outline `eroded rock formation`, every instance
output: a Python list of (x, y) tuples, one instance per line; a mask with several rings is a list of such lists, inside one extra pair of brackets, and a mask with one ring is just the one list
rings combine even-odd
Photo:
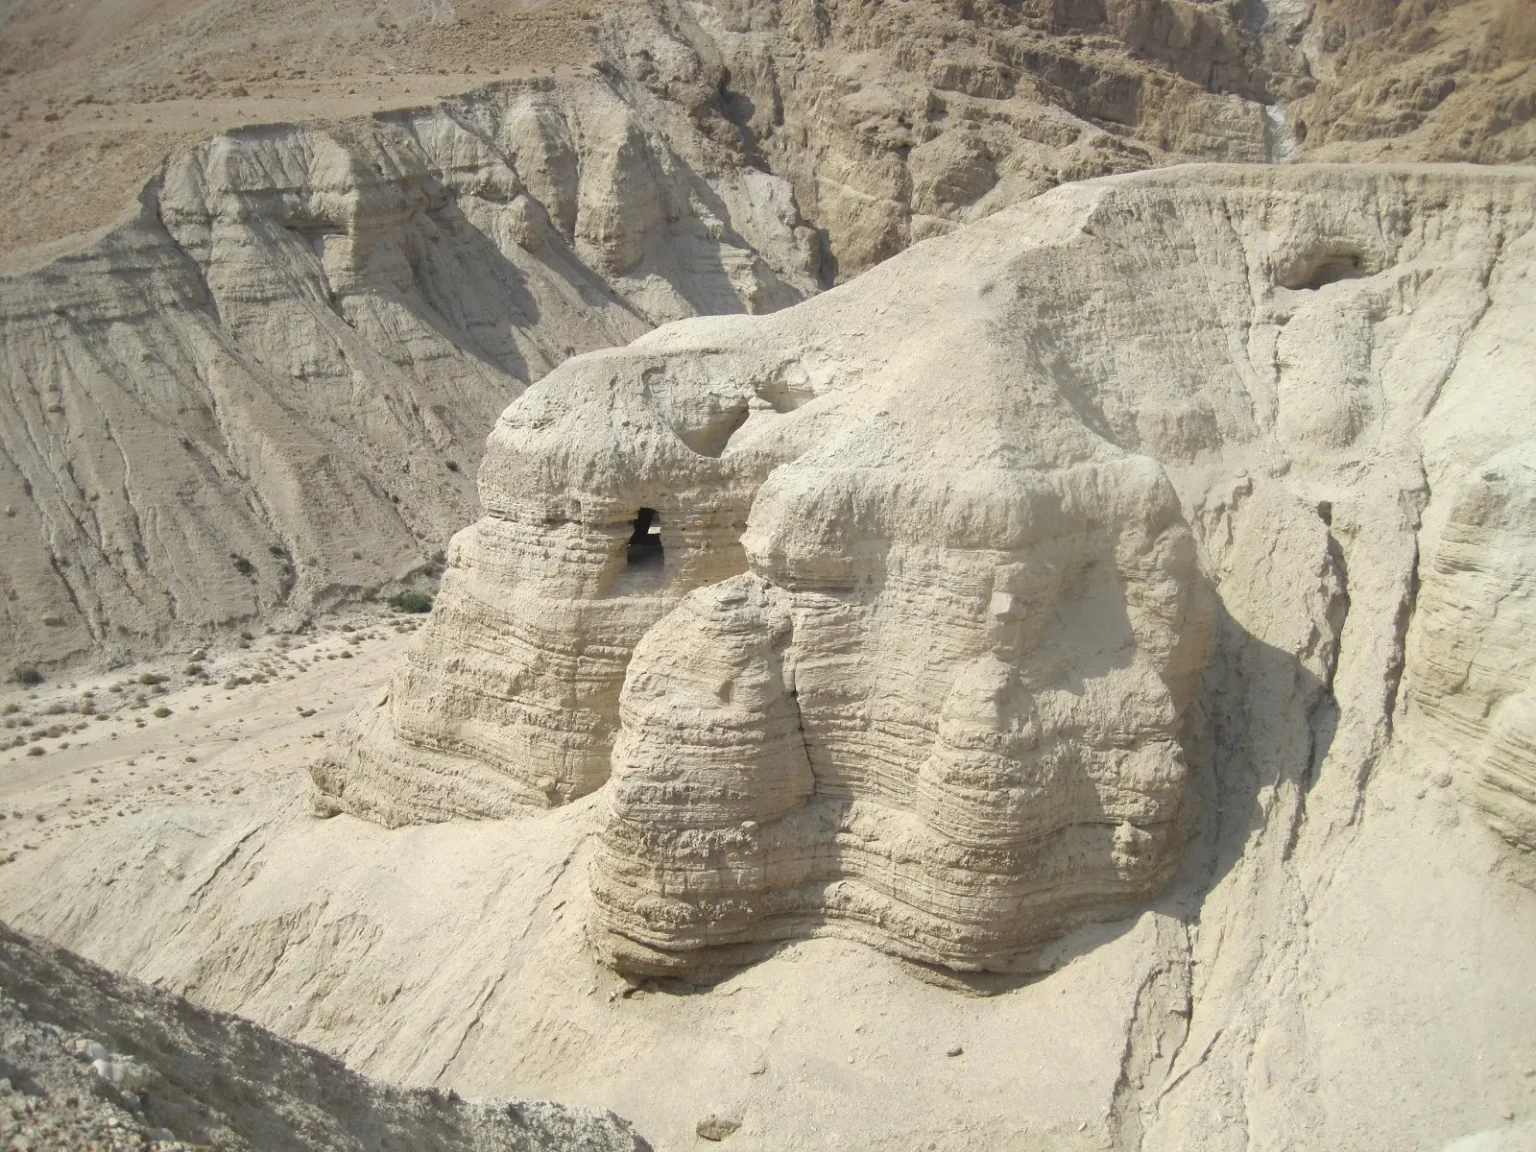
[[(946, 967), (990, 967), (1081, 916), (1104, 916), (1157, 889), (1180, 858), (1188, 763), (1232, 781), (1252, 772), (1265, 805), (1300, 796), (1329, 754), (1351, 759), (1357, 788), (1390, 739), (1402, 679), (1434, 696), (1435, 658), (1405, 655), (1421, 516), (1450, 520), (1439, 546), (1483, 548), (1487, 612), (1524, 571), (1519, 455), (1491, 471), (1499, 494), (1433, 504), (1482, 460), (1530, 435), (1528, 399), (1497, 416), (1466, 382), (1477, 369), (1515, 397), (1536, 191), (1532, 174), (1442, 168), (1195, 168), (1066, 187), (872, 271), (853, 284), (771, 318), (691, 321), (563, 366), (506, 411), (480, 474), (486, 518), (456, 538), (434, 621), (385, 701), (315, 771), (320, 807), (400, 823), (561, 802), (606, 784), (593, 884), (598, 947), (628, 970), (669, 971), (716, 963), (757, 942), (827, 928)], [(1529, 760), (1513, 699), (1479, 778), (1492, 808), (1527, 810)], [(1197, 693), (1207, 641), (1202, 580), (1216, 585), (1213, 663)], [(1486, 691), (1517, 698), (1525, 680), (1501, 672)], [(1339, 661), (1349, 630), (1372, 638)]]
[[(1063, 182), (1199, 158), (1229, 160), (1449, 158), (1517, 162), (1532, 155), (1532, 24), (1521, 0), (1402, 6), (1362, 0), (1318, 7), (1297, 0), (1239, 7), (1181, 0), (848, 4), (636, 1), (590, 17), (561, 13), (558, 60), (592, 71), (489, 89), (435, 107), (350, 119), (323, 101), (298, 124), (241, 128), (178, 150), (126, 220), (93, 235), (10, 256), (0, 286), (0, 541), (0, 640), (20, 663), (123, 654), (237, 622), (302, 615), (402, 579), (431, 578), (442, 542), (478, 512), (469, 479), (494, 416), (518, 390), (572, 353), (626, 342), (657, 323), (695, 314), (768, 311)], [(170, 69), (146, 31), (110, 51), (81, 43), (8, 56), (23, 75), (0, 91), (26, 125), (0, 165), (16, 200), (54, 204), (68, 162), (93, 172), (91, 203), (38, 235), (51, 239), (102, 222), (103, 189), (138, 169), (107, 158), (171, 140), (124, 110), (134, 100), (214, 93), (213, 73), (232, 77), (256, 19), (266, 48), (306, 59), (311, 78), (346, 75), (366, 43), (440, 67), (531, 52), (541, 16), (440, 5), (385, 19), (370, 5), (328, 7), (325, 23), (350, 46), (334, 60), (247, 12), (205, 3), (163, 25), (197, 67)], [(68, 14), (24, 4), (17, 27), (70, 26)], [(259, 82), (283, 93), (301, 71)], [(261, 117), (260, 100), (233, 117)]]
[[(606, 22), (604, 44), (618, 66), (664, 98), (690, 108), (708, 132), (739, 149), (744, 159), (790, 179), (803, 210), (826, 233), (830, 273), (844, 280), (903, 249), (1068, 180), (1128, 171), (1184, 158), (1258, 162), (1274, 159), (1284, 136), (1266, 110), (1273, 98), (1259, 22), (1247, 23), (1223, 5), (1139, 0), (1092, 3), (927, 2), (832, 6), (803, 3), (663, 3), (618, 10)], [(1277, 51), (1289, 68), (1295, 52)]]
[(1425, 566), (1420, 601), (1421, 624), (1411, 656), (1416, 673), (1412, 699), (1425, 716), (1425, 726), (1439, 744), (1467, 758), (1473, 767), (1462, 785), (1500, 833), (1528, 849), (1536, 849), (1536, 656), (1530, 641), (1536, 621), (1530, 590), (1536, 567), (1536, 445), (1528, 441), (1483, 461), (1457, 486), (1436, 548)]
[(0, 645), (12, 661), (61, 657), (319, 604), (431, 570), (441, 542), (476, 512), (472, 479), (486, 431), (511, 397), (570, 353), (627, 341), (657, 323), (687, 315), (778, 308), (815, 288), (816, 242), (798, 219), (788, 185), (764, 173), (727, 171), (710, 162), (714, 149), (684, 117), (640, 119), (614, 88), (599, 79), (511, 86), (436, 108), (396, 113), (326, 129), (277, 126), (224, 134), (172, 159), (132, 217), (90, 245), (33, 273), (0, 278), (0, 535)]

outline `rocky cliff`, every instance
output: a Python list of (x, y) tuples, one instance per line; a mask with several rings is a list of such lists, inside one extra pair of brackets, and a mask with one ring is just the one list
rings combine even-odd
[(134, 217), (39, 271), (0, 278), (0, 530), (9, 544), (0, 567), (0, 641), (12, 661), (49, 660), (318, 606), (434, 570), (443, 540), (476, 510), (473, 482), (486, 427), (523, 386), (575, 351), (623, 342), (663, 321), (702, 312), (772, 309), (813, 289), (817, 250), (782, 180), (710, 164), (711, 148), (684, 119), (673, 137), (656, 117), (644, 122), (610, 85), (599, 80), (506, 87), (452, 104), (321, 129), (277, 126), (225, 134), (175, 157), (145, 191)]
[[(324, 1047), (371, 1074), (493, 1095), (536, 1094), (612, 1107), (670, 1143), (691, 1143), (701, 1115), (740, 1119), (734, 1146), (1140, 1149), (1492, 1147), (1529, 1137), (1536, 1102), (1528, 643), (1530, 385), (1536, 174), (1516, 167), (1192, 166), (1073, 184), (1004, 210), (773, 316), (690, 319), (563, 364), (508, 407), (481, 466), (483, 518), (454, 539), (437, 607), (395, 681), (314, 764), (320, 822), (294, 802), (293, 773), (319, 751), (316, 731), (289, 718), (262, 740), (239, 723), (256, 701), (184, 689), (166, 730), (56, 750), (5, 778), (11, 799), (0, 900), (15, 921), (104, 961)], [(290, 717), (316, 681), (263, 686)], [(198, 764), (129, 759), (181, 739)]]
[(434, 620), (387, 697), (315, 771), (318, 805), (395, 824), (561, 803), (604, 786), (604, 824), (592, 879), (598, 935), (612, 962), (643, 973), (712, 962), (737, 946), (824, 930), (850, 933), (929, 964), (992, 968), (1082, 916), (1109, 915), (1162, 886), (1178, 863), (1202, 770), (1254, 785), (1253, 802), (1300, 804), (1323, 784), (1355, 791), (1391, 742), (1404, 675), (1425, 722), (1488, 749), (1463, 782), (1514, 841), (1528, 840), (1531, 804), (1526, 652), (1518, 629), (1491, 634), (1474, 620), (1516, 610), (1529, 568), (1522, 445), (1536, 425), (1520, 380), (1536, 186), (1526, 169), (1194, 168), (1075, 185), (1036, 199), (770, 319), (692, 321), (560, 367), (509, 409), (492, 435), (481, 477), (485, 519), (456, 538)]
[[(5, 44), (11, 77), (0, 89), (18, 130), (0, 137), (0, 169), (20, 205), (79, 204), (11, 237), (0, 289), (0, 540), (0, 639), (16, 662), (56, 662), (200, 638), (212, 627), (303, 615), (401, 580), (432, 578), (446, 537), (477, 514), (472, 480), (485, 434), (509, 399), (571, 353), (626, 342), (658, 323), (693, 314), (771, 310), (1063, 182), (1193, 159), (1269, 162), (1301, 156), (1518, 160), (1532, 155), (1532, 28), (1517, 0), (1415, 5), (1237, 6), (1180, 0), (1025, 3), (634, 3), (575, 17), (446, 5), (402, 15), (342, 7), (324, 14), (330, 52), (296, 41), (286, 24), (230, 0), (202, 5), (107, 47), (53, 11), (22, 4), (13, 25), (35, 50)], [(507, 81), (437, 105), (405, 107), (385, 74), (357, 75), (370, 51), (441, 83), (450, 62), (481, 76), (559, 63), (562, 75)], [(139, 169), (112, 157), (176, 145), (124, 221), (105, 223)], [(206, 105), (237, 127), (208, 138), (193, 112)], [(60, 185), (61, 169), (95, 173), (89, 197)], [(99, 225), (96, 233), (21, 252), (14, 248)], [(275, 95), (291, 123), (261, 125)]]

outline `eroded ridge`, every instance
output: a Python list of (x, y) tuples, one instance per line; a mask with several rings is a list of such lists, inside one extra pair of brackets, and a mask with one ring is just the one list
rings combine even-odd
[[(610, 963), (638, 973), (690, 972), (746, 957), (767, 941), (832, 930), (947, 969), (996, 969), (1074, 922), (1114, 915), (1160, 889), (1183, 854), (1192, 745), (1228, 790), (1244, 771), (1230, 756), (1233, 676), (1306, 697), (1302, 727), (1244, 736), (1294, 745), (1305, 781), (1337, 741), (1377, 741), (1339, 723), (1334, 680), (1355, 584), (1401, 584), (1399, 617), (1374, 676), (1388, 735), (1400, 677), (1411, 700), (1424, 670), (1404, 641), (1413, 598), (1412, 541), (1428, 498), (1466, 477), (1464, 438), (1485, 458), (1530, 436), (1523, 414), (1496, 428), (1467, 403), (1458, 348), (1510, 327), (1536, 206), (1532, 174), (1428, 168), (1198, 168), (1096, 181), (1050, 193), (776, 316), (687, 321), (560, 367), (505, 412), (479, 477), (486, 517), (457, 538), (437, 610), (405, 672), (315, 771), (317, 805), (397, 824), (561, 803), (603, 788), (592, 874), (594, 943)], [(1214, 611), (1225, 652), (1202, 682)], [(1525, 744), (1496, 736), (1498, 777)]]

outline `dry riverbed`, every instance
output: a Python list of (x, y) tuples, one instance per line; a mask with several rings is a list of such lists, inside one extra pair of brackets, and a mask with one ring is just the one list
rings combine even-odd
[(27, 690), (9, 688), (0, 701), (0, 866), (42, 847), (59, 835), (141, 813), (146, 807), (199, 800), (214, 803), (252, 803), (295, 791), (302, 784), (297, 771), (362, 697), (386, 680), (398, 655), (423, 618), (374, 609), (338, 616), (303, 634), (253, 636), (218, 650), (195, 649), (108, 672), (77, 674)]

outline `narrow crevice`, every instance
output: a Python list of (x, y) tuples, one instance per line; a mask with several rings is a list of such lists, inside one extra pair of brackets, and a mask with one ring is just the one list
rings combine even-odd
[(1344, 635), (1351, 607), (1347, 559), (1337, 538), (1331, 530), (1332, 505), (1324, 501), (1318, 507), (1318, 515), (1330, 529), (1327, 534), (1327, 552), (1339, 579), (1338, 595), (1326, 606), (1327, 623), (1335, 638), (1330, 650), (1324, 653), (1324, 675), (1316, 697), (1306, 713), (1309, 736), (1307, 758), (1297, 783), (1296, 805), (1282, 851), (1282, 861), (1290, 860), (1307, 817), (1307, 799), (1330, 749), (1341, 718), (1341, 710), (1334, 694), (1334, 680), (1341, 659)]
[(1384, 717), (1388, 738), (1392, 737), (1402, 678), (1405, 670), (1407, 636), (1416, 608), (1420, 585), (1420, 573), (1421, 553), (1416, 539), (1406, 593), (1400, 601), (1394, 619), (1393, 647), (1386, 671), (1386, 697)]

